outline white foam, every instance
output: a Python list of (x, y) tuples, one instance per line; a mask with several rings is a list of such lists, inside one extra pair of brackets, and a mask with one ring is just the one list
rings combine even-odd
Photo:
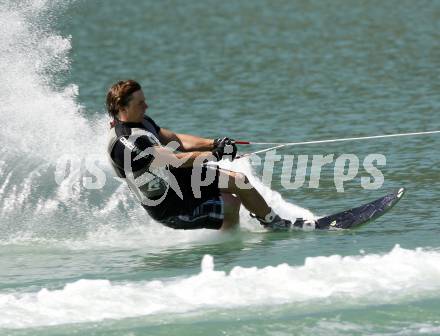
[(336, 304), (340, 307), (405, 302), (426, 298), (439, 297), (440, 283), (440, 252), (419, 249), (409, 250), (396, 246), (392, 251), (383, 255), (372, 254), (368, 255), (344, 257), (338, 256), (307, 258), (303, 266), (291, 266), (284, 264), (262, 268), (253, 268), (234, 267), (229, 274), (222, 271), (215, 271), (211, 256), (205, 256), (202, 262), (202, 271), (197, 275), (185, 278), (142, 282), (115, 283), (105, 280), (81, 280), (67, 284), (61, 290), (52, 290), (42, 289), (37, 293), (0, 294), (0, 326), (6, 328), (15, 328), (95, 321), (150, 315), (197, 312), (202, 313), (208, 309), (256, 308), (289, 304), (289, 310), (300, 309), (301, 314)]
[(396, 322), (395, 319), (399, 320), (399, 316), (396, 316), (392, 323), (385, 326), (379, 321), (376, 323), (369, 321), (357, 322), (359, 323), (345, 321), (338, 316), (338, 317), (328, 319), (326, 318), (320, 320), (314, 325), (303, 325), (300, 334), (303, 335), (388, 335), (399, 336), (428, 335), (439, 335), (440, 329), (438, 320), (432, 323), (412, 323), (406, 320), (403, 315), (403, 321)]
[(82, 114), (81, 107), (76, 101), (79, 89), (73, 84), (62, 87), (56, 85), (58, 77), (70, 68), (69, 54), (71, 47), (70, 37), (64, 37), (51, 30), (50, 23), (54, 16), (44, 14), (63, 5), (62, 1), (29, 0), (17, 3), (12, 2), (0, 4), (0, 43), (3, 47), (0, 56), (0, 72), (2, 76), (0, 91), (0, 116), (7, 123), (0, 135), (0, 140), (7, 148), (10, 156), (13, 152), (18, 155), (33, 158), (37, 157), (50, 162), (56, 162), (62, 152), (83, 155), (98, 152), (105, 139), (98, 135), (90, 123)]
[(216, 231), (204, 229), (198, 230), (175, 230), (164, 226), (148, 217), (148, 216), (142, 208), (144, 220), (139, 219), (137, 226), (133, 220), (131, 224), (124, 228), (114, 228), (107, 226), (103, 226), (87, 233), (87, 237), (83, 240), (72, 240), (59, 241), (55, 243), (73, 250), (108, 249), (140, 249), (149, 253), (158, 252), (172, 248), (189, 248), (200, 244), (205, 245), (211, 243), (217, 243), (224, 239), (232, 238), (230, 235), (221, 235)]
[[(39, 223), (50, 222), (48, 213), (60, 218), (60, 208), (74, 199), (75, 193), (66, 196), (63, 187), (56, 184), (53, 172), (56, 163), (62, 154), (70, 155), (82, 158), (93, 154), (105, 158), (105, 118), (96, 123), (92, 123), (84, 117), (81, 107), (76, 101), (78, 89), (74, 84), (65, 86), (57, 85), (58, 79), (70, 66), (69, 54), (71, 47), (70, 37), (62, 37), (50, 27), (56, 13), (67, 2), (40, 0), (0, 2), (0, 44), (2, 48), (0, 55), (0, 72), (2, 76), (0, 87), (0, 117), (6, 122), (0, 135), (2, 150), (0, 161), (0, 212), (3, 224), (11, 230), (25, 230), (23, 221), (33, 220)], [(87, 208), (88, 199), (72, 211), (78, 213)], [(84, 198), (88, 191), (83, 189), (77, 199)], [(10, 234), (2, 228), (1, 236)]]

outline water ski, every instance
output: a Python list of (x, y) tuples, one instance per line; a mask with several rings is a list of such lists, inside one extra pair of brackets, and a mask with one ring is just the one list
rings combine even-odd
[[(313, 225), (315, 229), (323, 230), (342, 229), (350, 229), (359, 226), (377, 218), (384, 214), (394, 206), (401, 198), (406, 190), (403, 187), (387, 195), (376, 200), (358, 207), (335, 214), (317, 219), (316, 223), (311, 225)], [(307, 229), (310, 224), (309, 224), (299, 217), (292, 226), (299, 228)]]

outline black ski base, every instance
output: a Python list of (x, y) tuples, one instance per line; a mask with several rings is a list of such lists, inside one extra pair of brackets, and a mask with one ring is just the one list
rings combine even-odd
[[(401, 198), (405, 192), (405, 188), (400, 188), (394, 192), (376, 200), (358, 207), (332, 215), (323, 217), (318, 219), (312, 228), (319, 230), (328, 230), (349, 229), (354, 228), (373, 220), (384, 214), (392, 208)], [(305, 223), (303, 219), (298, 218), (293, 225), (294, 227), (304, 229), (310, 228), (310, 223)]]

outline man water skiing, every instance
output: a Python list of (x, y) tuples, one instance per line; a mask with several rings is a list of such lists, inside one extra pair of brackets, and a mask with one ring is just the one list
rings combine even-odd
[[(230, 138), (208, 139), (186, 134), (177, 134), (165, 128), (160, 127), (149, 117), (144, 115), (148, 107), (141, 85), (133, 80), (118, 81), (108, 91), (106, 102), (108, 112), (112, 119), (111, 128), (109, 135), (108, 150), (110, 161), (117, 175), (125, 180), (131, 190), (152, 218), (165, 225), (177, 229), (220, 229), (224, 230), (236, 227), (239, 221), (239, 211), (241, 203), (265, 227), (273, 229), (288, 229), (292, 225), (290, 221), (280, 218), (268, 205), (256, 189), (252, 187), (244, 174), (205, 165), (207, 161), (218, 161), (227, 156), (233, 160), (237, 151), (234, 143)], [(192, 182), (199, 181), (193, 177), (200, 173), (200, 181), (211, 178), (212, 182), (208, 186), (201, 183), (195, 188)]]

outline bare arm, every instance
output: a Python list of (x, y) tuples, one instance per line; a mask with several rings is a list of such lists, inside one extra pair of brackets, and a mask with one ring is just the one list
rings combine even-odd
[(174, 167), (179, 167), (183, 168), (187, 167), (200, 166), (207, 160), (215, 160), (215, 158), (211, 152), (207, 151), (197, 151), (181, 153), (173, 153), (169, 148), (159, 146), (155, 146), (153, 156), (154, 154), (154, 159), (152, 163), (151, 162), (151, 167), (163, 167), (167, 165), (170, 165)]
[(179, 150), (183, 152), (210, 151), (213, 149), (213, 145), (214, 139), (208, 139), (186, 134), (177, 134), (165, 128), (161, 128), (159, 134), (161, 142), (167, 144), (172, 141), (177, 141), (180, 145)]

